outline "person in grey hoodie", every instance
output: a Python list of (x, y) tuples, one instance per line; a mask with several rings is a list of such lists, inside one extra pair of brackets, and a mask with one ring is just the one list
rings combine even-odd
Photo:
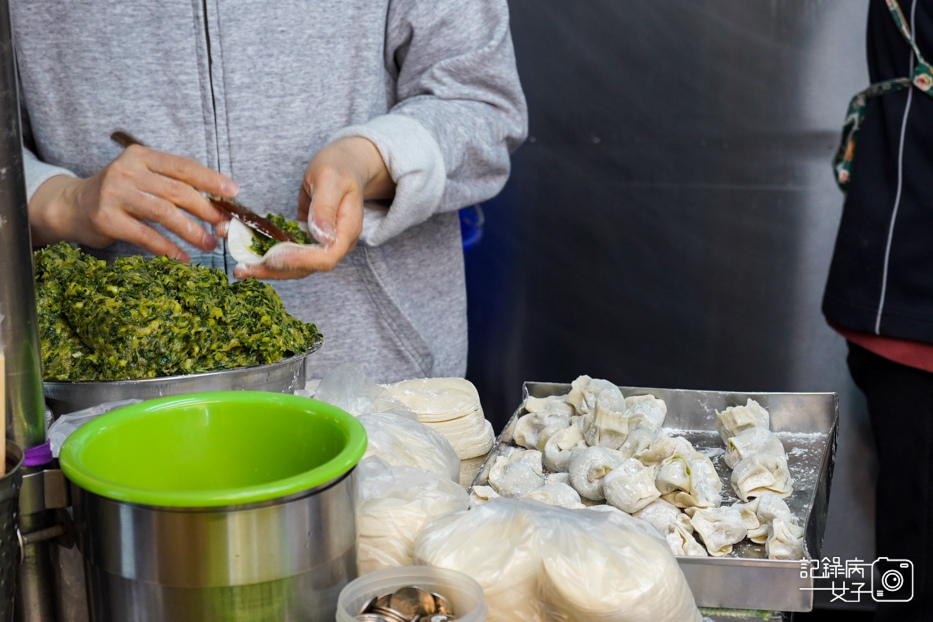
[[(378, 382), (425, 376), (463, 376), (466, 366), (466, 303), (458, 209), (491, 198), (502, 188), (510, 171), (509, 155), (527, 135), (527, 111), (517, 74), (505, 0), (171, 0), (130, 3), (117, 0), (10, 0), (22, 104), (29, 217), (34, 245), (69, 240), (104, 259), (140, 253), (166, 255), (223, 269), (231, 276), (270, 279), (291, 314), (316, 323), (326, 339), (323, 349), (309, 358), (309, 377), (320, 377), (341, 362), (357, 362)], [(305, 219), (323, 247), (273, 254), (261, 267), (235, 266), (210, 229), (223, 237), (226, 223), (201, 193), (234, 197), (258, 211)], [(115, 129), (126, 130), (148, 146), (122, 150), (108, 138)]]

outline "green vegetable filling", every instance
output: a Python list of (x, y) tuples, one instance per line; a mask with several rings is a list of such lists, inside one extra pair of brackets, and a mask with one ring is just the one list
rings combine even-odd
[[(270, 221), (284, 231), (291, 234), (302, 244), (311, 244), (313, 240), (310, 235), (301, 229), (296, 221), (287, 221), (283, 216), (269, 213), (266, 217)], [(275, 245), (280, 242), (257, 231), (253, 230), (253, 236), (252, 243), (250, 247), (252, 251), (262, 256)]]
[(164, 257), (145, 259), (139, 256), (120, 258), (109, 266), (62, 242), (37, 251), (34, 263), (41, 351), (45, 380), (73, 381), (131, 379), (199, 373), (266, 364), (309, 350), (323, 338), (312, 323), (304, 323), (289, 315), (272, 287), (253, 278), (229, 284), (223, 271), (184, 263)]

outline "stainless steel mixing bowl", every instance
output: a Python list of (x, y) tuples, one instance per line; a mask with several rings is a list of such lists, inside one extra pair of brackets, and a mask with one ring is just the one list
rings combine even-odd
[(56, 417), (103, 403), (129, 399), (146, 400), (189, 393), (231, 390), (251, 390), (290, 393), (305, 386), (305, 359), (321, 346), (319, 341), (308, 352), (265, 365), (188, 375), (130, 380), (75, 382), (44, 381), (44, 392), (47, 404)]

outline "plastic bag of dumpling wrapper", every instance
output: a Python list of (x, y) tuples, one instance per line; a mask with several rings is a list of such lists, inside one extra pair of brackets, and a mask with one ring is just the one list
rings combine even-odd
[(469, 498), (464, 488), (444, 477), (410, 467), (389, 465), (376, 456), (361, 460), (356, 470), (357, 486), (357, 516), (358, 568), (361, 575), (385, 568), (412, 565), (415, 540), (425, 523), (469, 507)]
[(372, 381), (363, 371), (359, 365), (346, 363), (339, 366), (324, 377), (317, 386), (313, 396), (314, 398), (336, 406), (355, 416), (372, 413), (393, 413), (418, 422), (418, 416), (383, 387)]
[(408, 466), (437, 474), (447, 478), (454, 482), (459, 482), (460, 460), (454, 449), (443, 435), (416, 420), (412, 420), (400, 415), (388, 413), (361, 414), (358, 419), (367, 432), (368, 444), (364, 457), (378, 456), (391, 465)]
[(425, 526), (415, 545), (415, 562), (458, 570), (477, 580), (484, 589), (491, 621), (558, 622), (699, 622), (701, 617), (682, 572), (664, 540), (647, 525), (618, 511), (569, 510), (525, 499), (498, 498), (464, 512), (441, 518)]

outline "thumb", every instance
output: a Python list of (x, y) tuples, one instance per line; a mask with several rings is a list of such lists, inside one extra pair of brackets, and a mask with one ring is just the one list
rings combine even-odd
[(319, 183), (315, 184), (312, 191), (308, 222), (310, 232), (318, 241), (325, 245), (330, 245), (337, 241), (336, 231), (338, 209), (344, 194), (339, 185), (334, 183)]

